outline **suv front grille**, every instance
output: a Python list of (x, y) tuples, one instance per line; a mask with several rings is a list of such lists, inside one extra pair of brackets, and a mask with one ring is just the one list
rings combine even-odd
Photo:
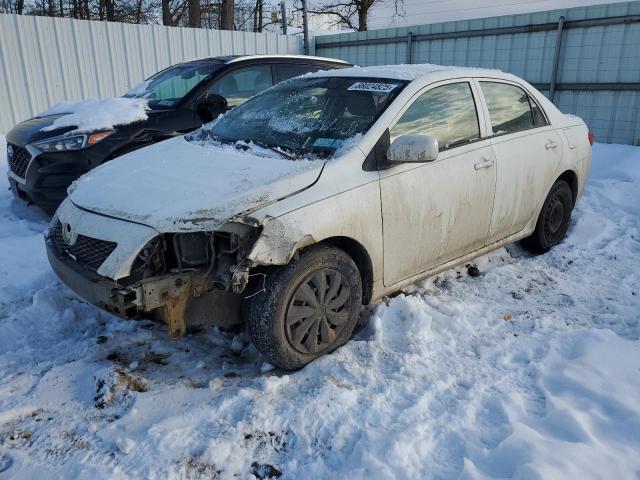
[(77, 240), (74, 245), (68, 245), (63, 236), (61, 222), (57, 220), (54, 230), (54, 242), (58, 251), (64, 252), (77, 262), (95, 272), (104, 262), (117, 246), (117, 243), (93, 238), (81, 235), (78, 235)]
[(28, 166), (31, 159), (31, 154), (24, 147), (12, 144), (8, 144), (13, 148), (13, 154), (9, 160), (9, 166), (11, 170), (17, 175), (22, 178), (24, 178)]

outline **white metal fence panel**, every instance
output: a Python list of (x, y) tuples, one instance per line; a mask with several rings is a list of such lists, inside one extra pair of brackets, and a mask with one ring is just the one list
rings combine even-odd
[(102, 22), (56, 18), (0, 14), (0, 133), (6, 133), (13, 125), (46, 109), (54, 103), (64, 100), (72, 100), (121, 95), (131, 86), (138, 83), (163, 68), (182, 61), (211, 56), (238, 54), (299, 54), (303, 52), (302, 39), (298, 36), (286, 36), (273, 33), (254, 33)]

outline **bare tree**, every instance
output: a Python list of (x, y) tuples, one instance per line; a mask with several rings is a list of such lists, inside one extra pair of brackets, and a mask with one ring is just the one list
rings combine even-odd
[(173, 21), (170, 9), (170, 0), (162, 0), (162, 22), (164, 26), (171, 26), (173, 23)]
[(129, 23), (148, 24), (161, 23), (166, 26), (189, 26), (199, 28), (219, 28), (227, 30), (245, 30), (260, 31), (278, 20), (271, 11), (271, 19), (264, 15), (265, 7), (268, 13), (279, 0), (0, 0), (0, 13), (5, 13), (60, 17)]
[(188, 4), (188, 26), (195, 28), (201, 28), (202, 24), (201, 19), (201, 13), (200, 0), (187, 0)]
[(253, 31), (256, 32), (262, 32), (263, 24), (263, 0), (256, 0), (256, 4), (253, 18), (254, 22)]
[(105, 0), (106, 20), (111, 22), (115, 21), (115, 17), (114, 0)]
[(161, 0), (162, 18), (162, 24), (166, 26), (190, 26), (189, 10), (190, 4), (188, 0)]
[(221, 0), (220, 13), (220, 29), (225, 30), (234, 30), (234, 10), (235, 4), (234, 0)]
[(25, 4), (24, 0), (0, 0), (0, 13), (23, 14), (24, 10)]
[[(404, 4), (404, 0), (327, 0), (310, 9), (309, 7), (308, 12), (312, 14), (328, 14), (336, 18), (334, 25), (340, 25), (358, 31), (366, 31), (368, 28), (368, 15), (371, 8), (376, 5), (389, 4), (393, 6), (394, 10), (394, 16), (402, 14)], [(296, 5), (296, 10), (301, 10), (300, 6)]]

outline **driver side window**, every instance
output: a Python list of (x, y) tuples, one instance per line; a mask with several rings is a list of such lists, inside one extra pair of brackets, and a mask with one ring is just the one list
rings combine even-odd
[(209, 87), (208, 92), (218, 94), (226, 98), (229, 107), (233, 107), (242, 103), (251, 97), (271, 87), (273, 83), (271, 67), (267, 65), (265, 66), (257, 66), (237, 69), (223, 76), (217, 80)]
[(419, 97), (405, 112), (390, 132), (391, 141), (401, 135), (429, 135), (435, 137), (438, 141), (440, 151), (481, 138), (479, 124), (474, 100), (469, 82), (459, 82), (430, 89)]

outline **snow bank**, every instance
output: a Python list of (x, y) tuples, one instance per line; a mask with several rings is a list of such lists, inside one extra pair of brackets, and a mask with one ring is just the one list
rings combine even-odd
[[(640, 248), (640, 147), (595, 145), (593, 171), (565, 242), (545, 255), (533, 257), (515, 244), (476, 260), (481, 276), (468, 277), (465, 267), (451, 270), (418, 284), (367, 311), (352, 342), (294, 374), (268, 368), (244, 335), (207, 331), (170, 342), (165, 328), (148, 321), (133, 322), (117, 319), (81, 301), (55, 278), (43, 256), (41, 234), (47, 220), (0, 189), (0, 475), (16, 478), (262, 478), (279, 475), (283, 479), (347, 478), (352, 479), (428, 478), (498, 479), (634, 478), (640, 470), (640, 380), (639, 376)], [(7, 162), (0, 156), (0, 171)]]
[(118, 125), (124, 125), (147, 119), (147, 100), (136, 98), (127, 98), (118, 97), (112, 98), (87, 100), (78, 102), (62, 102), (55, 105), (47, 111), (40, 113), (39, 117), (54, 115), (63, 115), (56, 119), (52, 125), (42, 128), (43, 131), (50, 131), (66, 127), (77, 127), (73, 132), (87, 132), (112, 129)]

